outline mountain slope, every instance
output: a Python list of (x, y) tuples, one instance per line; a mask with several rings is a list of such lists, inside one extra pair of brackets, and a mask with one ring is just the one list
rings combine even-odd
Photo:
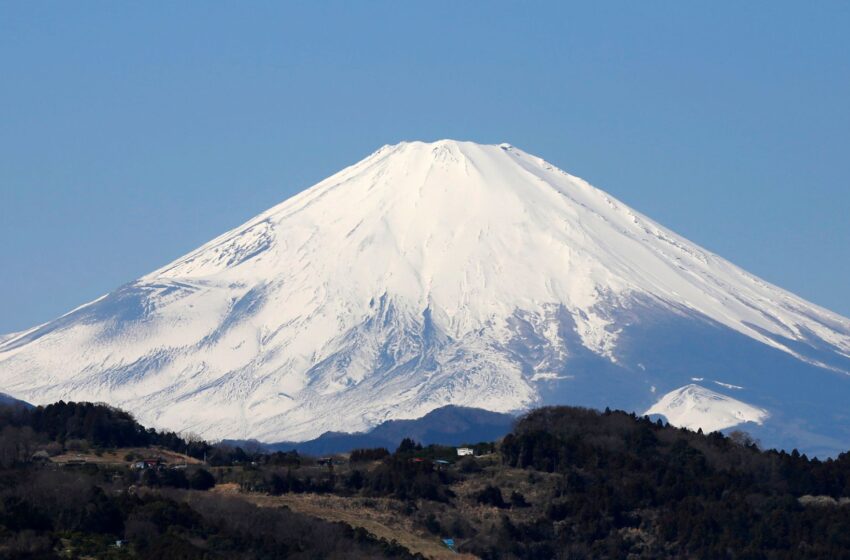
[(844, 405), (850, 394), (850, 321), (764, 282), (691, 243), (574, 176), (514, 147), (444, 141), (388, 146), (170, 264), (52, 322), (0, 343), (0, 389), (35, 404), (68, 398), (106, 401), (132, 410), (147, 424), (196, 431), (207, 437), (252, 438), (268, 441), (309, 439), (327, 431), (360, 431), (389, 419), (416, 418), (447, 403), (507, 412), (550, 401), (645, 410), (665, 393), (687, 384), (692, 375), (719, 376), (745, 388), (747, 403), (768, 411), (766, 442), (803, 446), (817, 439), (820, 452), (850, 447), (850, 431)]
[(6, 407), (21, 408), (30, 409), (34, 407), (28, 403), (15, 398), (3, 393), (0, 393), (0, 407)]

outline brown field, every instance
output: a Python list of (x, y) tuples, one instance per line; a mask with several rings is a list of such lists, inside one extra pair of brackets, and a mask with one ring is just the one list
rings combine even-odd
[(296, 512), (333, 522), (342, 522), (354, 527), (361, 527), (378, 537), (388, 540), (394, 540), (413, 553), (420, 553), (426, 557), (437, 560), (447, 559), (475, 559), (474, 555), (454, 553), (447, 549), (440, 539), (432, 535), (425, 534), (414, 529), (410, 518), (398, 511), (401, 506), (398, 501), (384, 498), (349, 498), (330, 495), (304, 494), (290, 494), (275, 496), (253, 493), (241, 493), (229, 485), (221, 485), (227, 488), (216, 487), (215, 491), (235, 494), (260, 507), (278, 507), (285, 506)]
[(50, 459), (53, 463), (62, 464), (81, 461), (101, 465), (109, 465), (124, 466), (129, 465), (133, 461), (126, 461), (125, 457), (129, 454), (133, 454), (138, 457), (147, 459), (160, 457), (168, 465), (187, 463), (191, 465), (202, 464), (200, 460), (173, 451), (160, 448), (140, 448), (122, 448), (103, 452), (99, 455), (91, 452), (69, 452), (55, 456)]

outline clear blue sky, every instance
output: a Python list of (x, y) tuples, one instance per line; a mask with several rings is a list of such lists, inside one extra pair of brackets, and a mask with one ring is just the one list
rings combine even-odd
[(586, 2), (582, 9), (555, 2), (424, 2), (18, 2), (0, 1), (0, 332), (16, 331), (50, 319), (162, 265), (385, 144), (407, 139), (467, 139), (489, 143), (508, 141), (586, 179), (685, 236), (770, 281), (843, 314), (850, 311), (850, 2)]

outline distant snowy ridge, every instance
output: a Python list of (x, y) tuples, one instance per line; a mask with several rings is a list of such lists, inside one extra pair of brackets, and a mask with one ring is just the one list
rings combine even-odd
[(0, 334), (0, 344), (1, 344), (6, 341), (16, 337), (21, 333), (12, 333), (10, 334)]
[(781, 446), (816, 440), (823, 453), (850, 446), (850, 422), (841, 403), (850, 399), (850, 321), (767, 283), (673, 233), (586, 182), (512, 146), (445, 141), (388, 146), (162, 268), (56, 320), (0, 342), (0, 389), (36, 404), (69, 398), (110, 402), (133, 411), (144, 424), (195, 431), (209, 438), (255, 438), (265, 441), (306, 440), (328, 431), (363, 431), (385, 420), (416, 418), (447, 404), (510, 412), (550, 402), (644, 410), (656, 402), (653, 386), (663, 393), (723, 370), (725, 383), (747, 388), (747, 401), (770, 412), (775, 431), (765, 438)]
[(706, 433), (736, 426), (750, 422), (761, 425), (769, 415), (767, 411), (695, 384), (691, 384), (669, 392), (643, 414), (664, 416), (669, 423), (677, 427), (687, 428), (695, 431), (701, 429)]

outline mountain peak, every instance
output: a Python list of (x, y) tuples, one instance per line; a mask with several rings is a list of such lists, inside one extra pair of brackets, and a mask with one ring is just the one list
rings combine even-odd
[(377, 157), (409, 161), (422, 159), (460, 164), (472, 160), (499, 158), (508, 155), (529, 155), (508, 143), (492, 144), (484, 144), (475, 142), (450, 139), (442, 139), (434, 141), (403, 141), (393, 145), (385, 145), (360, 163), (366, 163)]

